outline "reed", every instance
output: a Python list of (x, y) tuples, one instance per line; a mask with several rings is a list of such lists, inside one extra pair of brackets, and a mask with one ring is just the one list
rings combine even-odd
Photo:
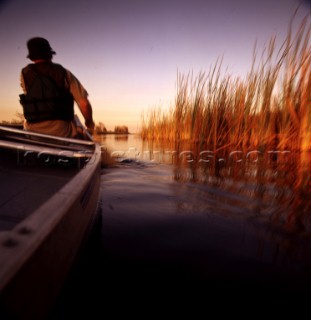
[(222, 72), (222, 59), (218, 59), (208, 72), (201, 72), (195, 76), (191, 73), (187, 74), (177, 74), (177, 90), (174, 105), (167, 111), (157, 108), (149, 110), (147, 114), (142, 116), (141, 137), (145, 139), (150, 139), (172, 141), (189, 141), (218, 151), (228, 147), (242, 150), (276, 148), (280, 150), (311, 150), (311, 144), (311, 98), (311, 58), (310, 35), (311, 31), (310, 16), (302, 20), (299, 30), (294, 35), (292, 26), (294, 19), (290, 22), (288, 34), (280, 49), (276, 51), (276, 38), (272, 37), (267, 46), (263, 49), (259, 62), (257, 62), (257, 49), (254, 45), (253, 65), (244, 80), (239, 77), (235, 78)]

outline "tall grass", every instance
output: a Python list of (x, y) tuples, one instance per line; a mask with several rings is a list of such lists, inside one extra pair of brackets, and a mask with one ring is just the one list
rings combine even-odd
[(180, 141), (187, 140), (218, 151), (228, 147), (241, 150), (274, 148), (280, 150), (311, 150), (311, 49), (310, 42), (311, 26), (309, 17), (304, 17), (298, 30), (294, 35), (292, 29), (293, 19), (290, 24), (288, 34), (280, 49), (276, 50), (276, 40), (273, 36), (263, 50), (259, 61), (258, 61), (256, 44), (254, 48), (253, 63), (245, 79), (228, 75), (222, 75), (222, 59), (217, 60), (208, 72), (202, 72), (195, 76), (191, 73), (187, 74), (177, 74), (177, 90), (174, 105), (167, 111), (157, 108), (152, 109), (142, 116), (142, 124), (141, 135), (143, 139), (151, 139), (173, 141)]

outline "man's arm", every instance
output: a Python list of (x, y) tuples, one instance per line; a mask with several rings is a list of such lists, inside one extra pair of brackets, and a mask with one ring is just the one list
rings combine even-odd
[(21, 71), (20, 76), (20, 85), (24, 93), (26, 94), (26, 88), (24, 79), (23, 74)]
[(79, 100), (81, 101), (77, 101), (77, 103), (79, 106), (81, 112), (85, 120), (85, 125), (92, 134), (95, 126), (93, 119), (92, 112), (92, 108), (90, 103), (88, 99), (86, 98), (84, 99)]
[(85, 125), (90, 132), (92, 133), (95, 126), (93, 119), (93, 115), (92, 108), (91, 104), (88, 98), (88, 93), (79, 81), (71, 72), (67, 70), (67, 76), (69, 84), (69, 87), (70, 91), (74, 98), (85, 120)]

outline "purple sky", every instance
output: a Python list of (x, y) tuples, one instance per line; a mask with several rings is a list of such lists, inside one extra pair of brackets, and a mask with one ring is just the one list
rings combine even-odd
[(61, 64), (75, 74), (86, 88), (94, 110), (95, 121), (104, 123), (109, 130), (116, 125), (128, 125), (131, 131), (135, 131), (139, 126), (142, 112), (157, 106), (168, 107), (174, 102), (176, 87), (177, 71), (183, 73), (205, 71), (215, 64), (217, 57), (224, 56), (223, 66), (233, 76), (244, 76), (250, 68), (255, 40), (262, 49), (272, 36), (276, 34), (279, 45), (286, 36), (290, 19), (300, 2), (297, 21), (310, 12), (310, 1), (288, 0), (212, 0), (91, 0), (87, 1), (45, 0), (0, 0), (0, 41), (1, 45), (0, 78), (1, 97), (0, 101), (1, 115), (0, 120), (11, 120), (21, 108), (18, 101), (18, 95), (21, 91), (19, 84), (19, 74), (22, 67), (30, 62), (27, 58), (26, 40), (34, 36), (42, 36), (48, 39), (53, 49), (57, 52), (54, 61)]

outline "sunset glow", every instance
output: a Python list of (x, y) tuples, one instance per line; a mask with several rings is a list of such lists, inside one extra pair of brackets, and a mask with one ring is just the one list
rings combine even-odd
[(289, 0), (261, 1), (227, 0), (217, 1), (195, 0), (170, 0), (162, 1), (122, 0), (108, 1), (92, 0), (87, 2), (80, 0), (75, 1), (14, 0), (0, 2), (1, 76), (0, 80), (1, 94), (0, 106), (1, 110), (1, 120), (10, 120), (15, 117), (17, 111), (21, 112), (18, 97), (21, 90), (19, 84), (19, 75), (21, 68), (30, 62), (27, 58), (26, 40), (34, 36), (45, 36), (57, 53), (53, 61), (61, 64), (78, 77), (89, 93), (89, 97), (93, 106), (95, 121), (104, 123), (109, 130), (116, 125), (127, 125), (131, 132), (137, 131), (141, 124), (142, 111), (159, 106), (167, 109), (175, 100), (177, 73), (199, 72), (208, 70), (219, 57), (223, 56), (223, 65), (229, 75), (244, 76), (250, 69), (255, 41), (260, 49), (268, 42), (271, 36), (276, 35), (278, 46), (285, 39), (290, 19), (300, 3), (297, 16), (302, 17), (311, 12), (308, 1)]

